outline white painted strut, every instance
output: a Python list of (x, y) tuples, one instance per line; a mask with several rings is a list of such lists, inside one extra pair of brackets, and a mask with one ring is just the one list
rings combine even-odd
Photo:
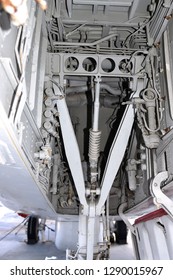
[(95, 183), (97, 180), (98, 172), (97, 168), (99, 155), (100, 155), (100, 147), (101, 131), (99, 131), (99, 120), (100, 100), (100, 83), (101, 79), (100, 77), (96, 77), (95, 80), (95, 97), (94, 104), (93, 121), (93, 125), (91, 129), (90, 128), (89, 147), (89, 155), (90, 169), (91, 175), (90, 173), (91, 179), (91, 184)]
[(95, 80), (95, 95), (94, 108), (94, 112), (93, 127), (93, 131), (98, 131), (99, 117), (100, 101), (99, 102), (100, 96), (100, 84), (101, 78), (99, 77), (98, 76)]
[(128, 105), (125, 111), (120, 125), (110, 150), (105, 170), (101, 184), (101, 192), (100, 197), (98, 203), (96, 207), (96, 213), (99, 214), (101, 213), (101, 209), (105, 202), (108, 196), (109, 192), (111, 188), (120, 166), (123, 159), (124, 155), (129, 139), (134, 120), (134, 109), (132, 105)]
[(59, 85), (53, 84), (55, 95), (58, 97), (56, 102), (59, 114), (59, 118), (61, 127), (62, 134), (65, 150), (66, 155), (71, 172), (74, 182), (79, 198), (80, 202), (83, 206), (83, 213), (87, 214), (88, 209), (88, 205), (86, 200), (85, 191), (85, 186), (83, 172), (82, 168), (81, 161), (78, 144), (76, 138), (69, 113), (65, 99), (65, 98), (63, 93), (58, 86)]
[[(106, 165), (103, 176), (100, 188), (101, 190), (100, 197), (96, 206), (96, 215), (100, 215), (102, 211), (102, 208), (104, 205), (111, 189), (112, 185), (117, 174), (123, 159), (128, 143), (132, 128), (134, 121), (135, 113), (135, 109), (134, 109), (132, 104), (131, 104), (126, 107), (126, 108), (117, 132), (114, 138), (114, 140), (111, 147)], [(142, 80), (137, 82), (139, 83), (138, 84), (137, 91), (131, 95), (131, 99), (139, 96), (139, 94), (143, 88), (143, 84)]]

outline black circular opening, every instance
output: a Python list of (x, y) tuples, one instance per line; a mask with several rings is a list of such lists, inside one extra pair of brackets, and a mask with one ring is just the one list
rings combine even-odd
[(120, 61), (119, 66), (119, 70), (123, 73), (130, 73), (133, 67), (133, 66), (132, 62), (128, 59), (124, 59)]
[(85, 58), (82, 65), (85, 71), (90, 72), (92, 72), (96, 69), (97, 63), (95, 59), (91, 57), (86, 57), (88, 58)]
[(65, 62), (65, 66), (68, 71), (76, 71), (77, 70), (79, 66), (79, 62), (77, 58), (73, 57), (68, 57)]

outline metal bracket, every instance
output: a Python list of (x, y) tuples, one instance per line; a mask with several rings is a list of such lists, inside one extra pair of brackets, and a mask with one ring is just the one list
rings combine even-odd
[(125, 202), (126, 203), (122, 203), (119, 207), (118, 209), (119, 215), (126, 225), (134, 235), (136, 235), (136, 231), (134, 226), (132, 225), (131, 224), (124, 213), (124, 211), (127, 207), (127, 203)]
[(164, 194), (161, 189), (161, 183), (167, 179), (168, 177), (168, 173), (167, 171), (163, 171), (163, 172), (158, 173), (155, 177), (151, 183), (150, 189), (151, 193), (154, 198), (153, 200), (154, 204), (161, 206), (173, 219), (173, 201)]

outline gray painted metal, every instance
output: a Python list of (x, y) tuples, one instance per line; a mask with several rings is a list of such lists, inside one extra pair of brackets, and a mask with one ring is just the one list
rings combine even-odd
[(83, 213), (86, 215), (88, 212), (88, 206), (85, 194), (85, 186), (83, 173), (79, 151), (78, 145), (76, 139), (71, 121), (65, 99), (63, 94), (60, 90), (55, 84), (54, 86), (54, 90), (57, 97), (57, 105), (59, 116), (60, 122), (63, 138), (65, 149), (66, 154), (67, 158), (70, 168), (75, 185), (79, 198), (83, 208)]
[(0, 109), (1, 113), (0, 118), (0, 171), (1, 185), (0, 198), (2, 202), (5, 206), (9, 208), (23, 213), (39, 215), (41, 217), (45, 218), (56, 219), (57, 215), (53, 207), (46, 197), (46, 192), (42, 188), (39, 183), (31, 168), (25, 155), (20, 146), (12, 128), (4, 111), (2, 104), (0, 104)]

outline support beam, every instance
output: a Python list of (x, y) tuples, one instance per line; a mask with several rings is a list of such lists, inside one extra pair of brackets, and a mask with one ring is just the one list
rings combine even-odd
[(62, 134), (65, 151), (68, 162), (74, 182), (78, 195), (80, 202), (83, 206), (83, 213), (87, 214), (88, 205), (86, 200), (85, 191), (85, 186), (83, 172), (82, 168), (81, 161), (78, 144), (76, 138), (74, 131), (69, 113), (65, 99), (65, 97), (63, 93), (55, 82), (53, 85), (55, 94), (57, 96), (57, 100), (56, 102), (59, 114), (59, 118), (61, 127)]
[(132, 19), (134, 18), (132, 17), (134, 17), (139, 4), (140, 0), (134, 0), (129, 10), (129, 15), (128, 13), (129, 20)]
[[(100, 196), (98, 202), (96, 206), (96, 215), (100, 215), (102, 211), (102, 208), (104, 205), (111, 189), (113, 183), (117, 174), (123, 159), (128, 143), (132, 128), (134, 121), (135, 113), (135, 109), (134, 109), (132, 104), (126, 106), (126, 108), (120, 124), (111, 147), (110, 150), (108, 158), (104, 172), (103, 177), (100, 188), (101, 190)], [(140, 92), (143, 88), (143, 80), (138, 80), (136, 92), (132, 94), (130, 100), (135, 97), (138, 97)]]
[(129, 139), (134, 120), (135, 113), (132, 105), (128, 105), (124, 113), (121, 123), (117, 132), (110, 150), (108, 158), (103, 177), (101, 184), (101, 192), (100, 197), (98, 203), (96, 207), (96, 212), (98, 215), (101, 214), (102, 207), (104, 204), (107, 198), (113, 183), (123, 159), (124, 155)]

